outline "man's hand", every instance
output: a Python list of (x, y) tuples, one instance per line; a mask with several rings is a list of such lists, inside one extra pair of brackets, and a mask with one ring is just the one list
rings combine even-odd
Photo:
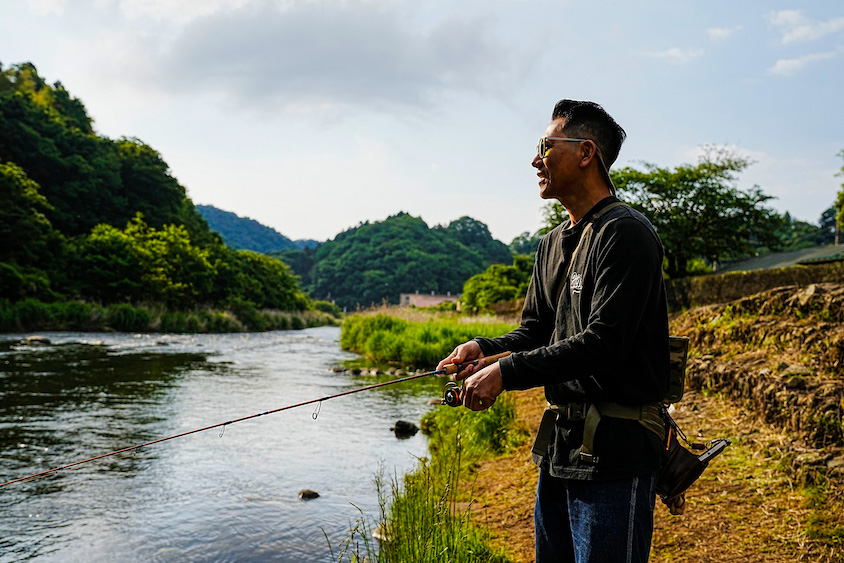
[[(457, 346), (447, 357), (440, 361), (437, 367), (438, 371), (448, 364), (460, 364), (478, 359), (482, 357), (480, 347), (476, 341), (469, 341)], [(451, 377), (458, 381), (464, 379), (471, 375), (479, 366), (469, 365)]]
[(492, 406), (497, 398), (504, 390), (503, 381), (501, 376), (499, 363), (495, 363), (485, 367), (473, 375), (467, 378), (464, 384), (463, 402), (464, 406), (472, 410), (477, 411), (483, 410)]
[(686, 502), (684, 492), (678, 495), (667, 500), (665, 503), (669, 510), (670, 514), (675, 515), (682, 515), (685, 510), (685, 506)]

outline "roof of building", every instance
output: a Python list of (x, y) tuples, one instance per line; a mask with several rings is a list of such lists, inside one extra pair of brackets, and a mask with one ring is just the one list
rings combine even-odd
[(814, 264), (844, 260), (844, 245), (827, 245), (786, 252), (771, 253), (758, 256), (745, 260), (733, 263), (719, 269), (718, 273), (745, 271), (765, 269), (781, 268), (801, 264)]

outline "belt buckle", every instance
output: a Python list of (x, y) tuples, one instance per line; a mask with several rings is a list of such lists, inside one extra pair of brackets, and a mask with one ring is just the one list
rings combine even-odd
[(592, 464), (598, 464), (598, 457), (594, 455), (589, 453), (585, 453), (581, 451), (579, 454), (579, 457), (582, 462)]

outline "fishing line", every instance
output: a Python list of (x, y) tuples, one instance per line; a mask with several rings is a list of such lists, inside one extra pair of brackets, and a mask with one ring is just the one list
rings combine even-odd
[(486, 364), (492, 363), (509, 354), (509, 352), (459, 364), (447, 364), (440, 369), (353, 389), (319, 398), (305, 401), (219, 423), (146, 442), (64, 465), (8, 481), (0, 484), (0, 489), (13, 484), (32, 480), (54, 474), (80, 465), (126, 452), (135, 452), (144, 447), (209, 430), (222, 427), (219, 435), (222, 439), (226, 426), (252, 419), (311, 404), (318, 403), (316, 411), (312, 415), (313, 420), (317, 419), (322, 402), (328, 400), (364, 391), (434, 375), (452, 375), (471, 365), (478, 365), (479, 361), (484, 360)]

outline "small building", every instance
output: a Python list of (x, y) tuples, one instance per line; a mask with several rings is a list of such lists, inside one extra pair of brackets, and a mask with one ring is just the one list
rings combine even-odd
[(446, 294), (436, 294), (432, 292), (429, 294), (419, 293), (418, 291), (414, 293), (401, 293), (399, 302), (400, 306), (431, 307), (439, 305), (445, 302), (455, 302), (459, 301), (459, 295), (453, 295), (449, 292)]

